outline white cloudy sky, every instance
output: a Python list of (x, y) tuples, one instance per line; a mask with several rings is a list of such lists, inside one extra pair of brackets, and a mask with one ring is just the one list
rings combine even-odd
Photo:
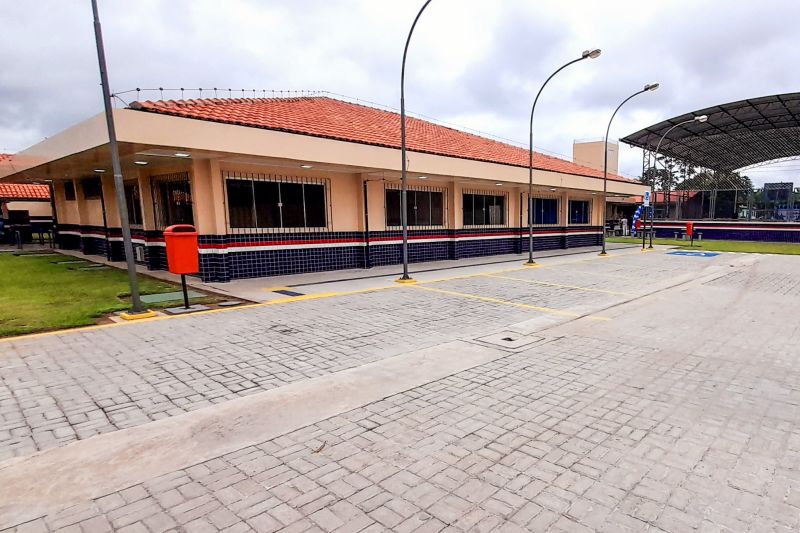
[[(800, 71), (797, 67), (799, 4), (798, 0), (673, 0), (660, 2), (576, 0), (433, 0), (417, 27), (409, 57), (406, 92), (408, 110), (501, 137), (526, 142), (529, 109), (538, 88), (550, 72), (587, 48), (603, 48), (602, 57), (572, 66), (552, 81), (541, 98), (536, 114), (535, 143), (538, 148), (570, 157), (573, 139), (600, 138), (616, 103), (648, 82), (661, 82), (661, 90), (639, 96), (628, 104), (614, 122), (611, 138), (618, 138), (663, 119), (714, 104), (800, 89)], [(205, 87), (326, 90), (397, 107), (400, 59), (406, 34), (421, 0), (99, 0), (113, 91), (142, 87)], [(0, 151), (18, 151), (102, 109), (89, 0), (0, 0)], [(621, 173), (636, 177), (641, 171), (641, 151), (621, 147)], [(793, 176), (800, 163), (787, 163), (781, 173), (762, 168), (750, 172), (756, 182)]]

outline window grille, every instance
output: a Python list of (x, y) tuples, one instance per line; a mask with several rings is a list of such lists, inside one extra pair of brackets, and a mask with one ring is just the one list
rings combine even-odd
[(464, 228), (493, 227), (508, 227), (508, 211), (509, 207), (508, 196), (507, 192), (497, 191), (473, 190), (463, 190), (462, 195), (462, 219)]
[(194, 224), (192, 191), (188, 172), (180, 172), (176, 173), (151, 176), (151, 188), (156, 229), (162, 230), (169, 226), (177, 224)]
[(329, 231), (331, 226), (330, 184), (327, 178), (304, 177), (229, 171), (224, 171), (227, 224), (230, 232), (235, 234), (276, 233), (286, 232), (309, 233)]
[(534, 216), (534, 226), (555, 226), (559, 224), (560, 217), (561, 201), (559, 197), (555, 196), (533, 196), (533, 207), (532, 211)]
[(124, 184), (125, 197), (126, 201), (129, 223), (132, 228), (141, 229), (143, 225), (140, 188), (138, 183), (133, 182), (129, 182)]
[[(447, 227), (447, 187), (441, 187), (415, 186), (407, 188), (407, 223), (409, 228), (420, 229), (440, 229)], [(387, 229), (398, 229), (402, 228), (401, 209), (402, 184), (398, 182), (385, 183), (384, 205)]]
[(588, 225), (590, 222), (591, 202), (587, 200), (569, 200), (569, 224), (574, 225)]

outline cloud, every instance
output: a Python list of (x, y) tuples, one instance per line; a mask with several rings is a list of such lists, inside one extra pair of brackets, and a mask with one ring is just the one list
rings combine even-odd
[[(671, 116), (738, 99), (798, 90), (800, 70), (793, 68), (797, 40), (794, 22), (800, 15), (800, 2), (730, 0), (657, 2), (570, 0), (505, 0), (499, 3), (474, 0), (434, 0), (420, 19), (409, 52), (406, 93), (408, 110), (525, 143), (530, 109), (535, 94), (550, 73), (588, 47), (602, 47), (602, 57), (571, 66), (551, 81), (537, 105), (534, 130), (536, 147), (569, 156), (573, 139), (603, 137), (610, 113), (622, 99), (650, 81), (661, 81), (661, 90), (635, 98), (616, 117), (610, 137), (617, 138)], [(202, 87), (207, 97), (214, 89), (297, 89), (326, 90), (398, 107), (400, 64), (405, 36), (422, 1), (400, 0), (188, 0), (120, 2), (100, 1), (112, 89)], [(0, 45), (0, 150), (17, 151), (102, 110), (89, 2), (0, 0), (5, 23)], [(641, 152), (624, 148), (620, 151), (622, 170), (629, 175), (639, 175)], [(159, 93), (143, 93), (143, 98), (159, 98)], [(165, 97), (180, 97), (178, 92), (166, 92)]]

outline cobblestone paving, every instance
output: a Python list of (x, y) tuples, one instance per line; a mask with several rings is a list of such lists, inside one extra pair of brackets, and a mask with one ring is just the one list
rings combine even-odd
[[(548, 340), (529, 349), (379, 401), (269, 441), (158, 477), (20, 526), (17, 531), (491, 531), (795, 531), (800, 529), (800, 325), (796, 298), (774, 294), (751, 282), (732, 287), (721, 270), (715, 281), (669, 290), (623, 305), (610, 322), (573, 322), (539, 334)], [(51, 399), (50, 409), (64, 413), (72, 397), (105, 413), (95, 398), (106, 391), (113, 404), (139, 413), (131, 425), (232, 397), (339, 370), (455, 338), (470, 338), (537, 316), (513, 306), (412, 289), (401, 289), (10, 343), (16, 351), (1, 361), (3, 415), (13, 423), (17, 398)], [(570, 285), (636, 293), (712, 265), (727, 268), (732, 256), (703, 259), (653, 254), (499, 274), (553, 285), (479, 276), (434, 283), (435, 288), (560, 309), (604, 308), (627, 297), (553, 286)], [(792, 274), (799, 262), (765, 257), (730, 269), (754, 277)], [(167, 396), (159, 387), (175, 387), (184, 395)], [(230, 389), (246, 378), (257, 386)], [(96, 431), (125, 427), (107, 421)], [(161, 401), (169, 408), (147, 410)], [(97, 347), (113, 341), (118, 349)], [(28, 453), (40, 442), (18, 449)]]
[[(535, 311), (427, 291), (421, 294), (413, 289), (393, 290), (253, 309), (0, 343), (0, 460), (64, 444), (101, 433), (134, 426), (292, 382), (334, 372), (455, 339), (473, 336), (540, 315)], [(666, 265), (635, 254), (623, 260), (631, 272), (626, 276), (622, 258), (591, 262), (568, 260), (564, 265), (511, 272), (510, 277), (632, 291), (642, 279), (666, 279), (682, 272), (679, 260)], [(424, 285), (504, 300), (583, 313), (629, 298), (625, 294), (613, 295), (478, 276)]]
[(470, 334), (476, 329), (520, 321), (533, 316), (534, 312), (477, 301), (465, 307), (460, 299), (428, 293), (422, 295), (399, 289), (376, 293), (282, 305), (32, 339), (0, 343), (0, 459), (66, 443), (101, 433), (133, 426), (299, 380), (338, 371)]
[[(771, 355), (756, 359), (735, 353), (701, 356), (683, 351), (579, 335), (555, 338), (534, 348), (385, 399), (284, 436), (122, 490), (28, 524), (26, 531), (163, 531), (176, 528), (186, 531), (553, 531), (564, 532), (601, 531), (796, 531), (800, 526), (800, 431), (797, 427), (797, 401), (788, 401), (786, 386), (800, 384), (798, 362)], [(665, 328), (672, 335), (691, 320)], [(685, 346), (708, 347), (707, 343), (686, 340)], [(742, 328), (732, 337), (742, 341), (748, 334)], [(785, 342), (800, 341), (794, 329)], [(681, 307), (695, 305), (687, 295)]]

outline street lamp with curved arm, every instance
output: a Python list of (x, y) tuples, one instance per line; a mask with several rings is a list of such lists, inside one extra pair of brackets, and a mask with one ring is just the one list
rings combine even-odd
[(528, 201), (529, 237), (529, 258), (525, 265), (532, 266), (536, 265), (533, 255), (534, 246), (533, 243), (533, 233), (534, 217), (533, 208), (534, 204), (533, 195), (533, 160), (534, 156), (533, 141), (533, 120), (535, 108), (539, 98), (544, 88), (553, 77), (568, 66), (588, 58), (594, 59), (601, 55), (601, 49), (585, 50), (582, 56), (563, 65), (549, 76), (539, 90), (535, 98), (531, 111), (530, 118), (529, 137), (530, 141), (529, 150), (529, 178)]
[(657, 90), (659, 86), (659, 83), (646, 84), (643, 89), (636, 92), (625, 99), (616, 108), (609, 121), (606, 133), (604, 139), (604, 160), (603, 183), (603, 204), (601, 216), (602, 234), (602, 249), (599, 255), (603, 256), (607, 255), (606, 249), (605, 220), (606, 215), (607, 195), (608, 154), (608, 137), (610, 132), (610, 128), (614, 118), (621, 107), (630, 100), (636, 96), (645, 92)]
[(400, 210), (402, 229), (402, 248), (403, 274), (397, 281), (403, 283), (410, 283), (414, 281), (409, 277), (408, 266), (408, 232), (407, 209), (407, 172), (406, 149), (406, 121), (404, 99), (404, 84), (406, 59), (411, 38), (416, 25), (420, 17), (432, 0), (426, 0), (416, 16), (409, 31), (405, 45), (402, 59), (400, 92), (401, 96), (400, 100), (401, 122), (401, 155), (402, 159), (401, 168), (401, 181), (402, 179)]
[[(656, 146), (655, 152), (655, 165), (657, 169), (658, 159), (657, 159), (660, 147), (660, 146), (665, 138), (673, 129), (686, 124), (694, 122), (705, 123), (708, 119), (708, 115), (700, 115), (674, 125), (667, 130), (661, 137)], [(653, 249), (654, 218), (652, 215), (651, 217), (649, 249)], [(654, 205), (655, 197), (655, 177), (651, 182), (651, 201)], [(666, 164), (663, 164), (665, 171), (666, 169)], [(667, 206), (667, 210), (669, 210), (669, 206)]]

